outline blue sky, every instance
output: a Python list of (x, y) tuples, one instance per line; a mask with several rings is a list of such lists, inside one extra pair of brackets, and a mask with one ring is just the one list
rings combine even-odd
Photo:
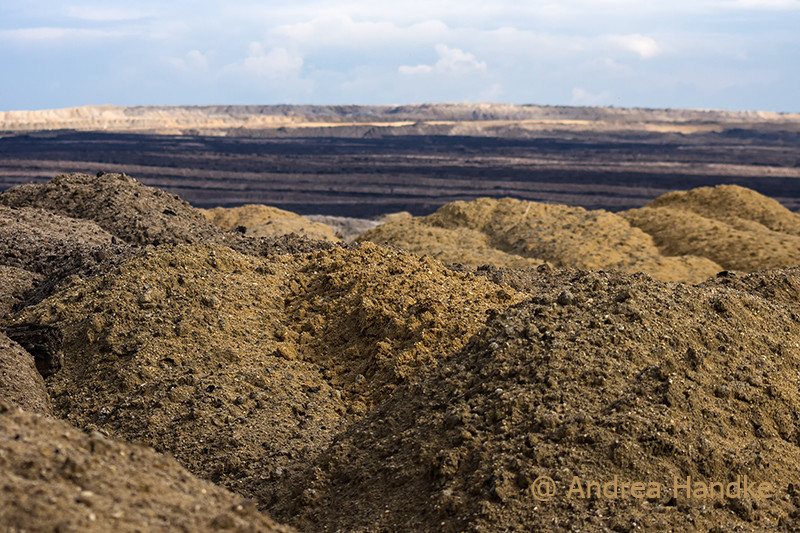
[(261, 104), (392, 104), (434, 102), (497, 102), (566, 105), (612, 105), (624, 107), (677, 107), (800, 112), (800, 0), (598, 0), (532, 1), (418, 0), (387, 3), (360, 1), (237, 2), (144, 0), (135, 2), (4, 0), (0, 7), (0, 110), (44, 109), (97, 104), (140, 105)]

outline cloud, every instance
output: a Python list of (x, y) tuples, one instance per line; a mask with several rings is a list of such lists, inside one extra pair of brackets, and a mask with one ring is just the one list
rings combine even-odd
[(608, 37), (609, 42), (616, 46), (634, 53), (638, 55), (643, 59), (650, 59), (662, 53), (662, 48), (656, 40), (650, 37), (639, 34), (631, 34), (629, 35), (613, 35)]
[(576, 105), (583, 105), (592, 106), (608, 104), (612, 98), (612, 94), (606, 90), (596, 94), (590, 92), (580, 87), (577, 87), (572, 90), (571, 104)]
[(448, 35), (449, 27), (439, 20), (423, 20), (404, 26), (383, 19), (371, 20), (355, 20), (350, 13), (331, 10), (325, 10), (310, 20), (291, 24), (285, 24), (275, 27), (271, 33), (280, 42), (288, 42), (297, 47), (307, 50), (335, 47), (341, 49), (372, 50), (401, 45), (406, 46), (410, 43), (434, 39), (443, 39)]
[(730, 3), (731, 7), (752, 10), (777, 10), (781, 11), (788, 10), (800, 10), (800, 0), (737, 0), (737, 1)]
[(97, 22), (114, 22), (138, 20), (150, 16), (144, 12), (114, 7), (80, 6), (69, 6), (65, 11), (67, 17), (88, 21)]
[(295, 77), (299, 76), (303, 66), (304, 62), (302, 55), (290, 51), (285, 48), (280, 47), (265, 51), (263, 44), (257, 43), (251, 43), (249, 50), (249, 55), (244, 59), (243, 68), (246, 73), (259, 77), (270, 79), (277, 79)]
[(55, 41), (84, 41), (104, 39), (113, 39), (128, 36), (126, 32), (95, 29), (77, 28), (41, 27), (34, 28), (23, 28), (8, 30), (0, 30), (0, 39), (16, 41), (22, 43), (45, 43), (49, 44)]
[(443, 44), (437, 44), (435, 50), (440, 58), (434, 65), (400, 66), (398, 70), (401, 74), (408, 75), (422, 75), (434, 73), (457, 74), (467, 74), (486, 71), (487, 67), (487, 63), (483, 61), (479, 61), (473, 54), (465, 52), (458, 48), (451, 48)]
[(198, 50), (191, 50), (182, 58), (177, 57), (169, 59), (169, 64), (174, 68), (185, 73), (200, 73), (208, 71), (209, 66), (207, 56)]
[(494, 83), (482, 91), (479, 98), (483, 101), (495, 102), (500, 101), (504, 93), (504, 89), (502, 85), (498, 83)]
[(434, 67), (429, 65), (405, 66), (405, 65), (399, 67), (398, 71), (402, 74), (407, 75), (419, 75), (432, 73), (434, 71)]
[(605, 75), (620, 76), (630, 75), (634, 70), (628, 65), (619, 62), (609, 57), (600, 57), (598, 58), (594, 58), (581, 64), (581, 68), (586, 70)]

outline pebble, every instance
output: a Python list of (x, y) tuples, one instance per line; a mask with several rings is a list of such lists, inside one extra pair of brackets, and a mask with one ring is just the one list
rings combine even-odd
[(557, 299), (557, 304), (564, 306), (575, 305), (575, 298), (573, 294), (567, 290), (563, 290), (559, 295)]

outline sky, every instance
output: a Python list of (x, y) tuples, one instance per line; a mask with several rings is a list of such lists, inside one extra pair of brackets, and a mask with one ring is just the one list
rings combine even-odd
[(135, 2), (4, 0), (0, 6), (0, 110), (37, 110), (88, 105), (329, 104), (400, 104), (433, 102), (500, 102), (522, 104), (749, 110), (800, 112), (800, 0), (583, 0), (539, 1), (491, 0), (335, 1), (139, 0)]

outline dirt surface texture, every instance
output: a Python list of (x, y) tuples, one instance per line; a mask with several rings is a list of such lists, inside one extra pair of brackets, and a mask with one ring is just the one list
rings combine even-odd
[(727, 269), (751, 272), (762, 269), (800, 265), (800, 214), (790, 211), (774, 200), (748, 189), (732, 185), (721, 185), (671, 193), (661, 196), (645, 207), (620, 213), (630, 223), (650, 234), (661, 252), (668, 255), (691, 254), (706, 257)]
[(657, 278), (669, 281), (700, 281), (723, 269), (708, 258), (685, 254), (662, 255), (649, 234), (635, 227), (619, 215), (601, 210), (588, 211), (579, 207), (523, 201), (510, 198), (500, 199), (482, 198), (468, 202), (458, 201), (446, 205), (431, 215), (415, 218), (397, 218), (363, 234), (357, 240), (368, 240), (434, 256), (447, 263), (464, 263), (476, 266), (485, 264), (514, 268), (533, 267), (546, 262), (556, 266), (570, 266), (588, 269), (614, 269), (629, 272), (644, 271)]
[(42, 276), (22, 268), (6, 265), (0, 265), (0, 316), (4, 316), (21, 304), (27, 294), (42, 282)]
[(32, 356), (19, 345), (4, 334), (0, 332), (0, 403), (20, 408), (32, 412), (47, 415), (52, 415), (49, 396), (42, 377), (37, 370)]
[(144, 244), (195, 242), (214, 237), (220, 231), (203, 217), (202, 213), (178, 197), (155, 188), (142, 186), (135, 179), (123, 174), (100, 174), (96, 176), (85, 174), (67, 174), (58, 176), (45, 184), (26, 184), (9, 189), (0, 195), (0, 203), (12, 207), (29, 207), (45, 209), (68, 217), (91, 220), (112, 235), (126, 242)]
[(4, 532), (47, 531), (69, 532), (212, 531), (290, 533), (292, 529), (278, 524), (263, 515), (240, 497), (192, 475), (174, 460), (145, 447), (112, 440), (97, 432), (82, 432), (64, 422), (19, 410), (0, 403), (0, 489), (4, 495), (0, 503), (0, 518)]
[[(531, 287), (537, 295), (492, 317), (483, 331), (418, 385), (403, 386), (388, 402), (353, 426), (314, 462), (292, 497), (284, 498), (276, 516), (291, 518), (304, 530), (421, 530), (470, 531), (740, 531), (793, 530), (797, 525), (799, 455), (797, 418), (800, 317), (796, 297), (770, 299), (716, 283), (708, 287), (660, 284), (642, 275), (628, 276), (591, 272), (561, 271), (542, 275)], [(798, 269), (780, 274), (754, 275), (742, 283), (757, 286), (777, 278), (798, 288)], [(713, 483), (740, 483), (724, 495), (702, 491)], [(741, 496), (744, 476), (763, 493)], [(357, 513), (346, 505), (352, 498), (362, 502)], [(633, 482), (642, 483), (637, 496), (631, 494)], [(680, 488), (691, 477), (691, 494)], [(311, 493), (315, 506), (306, 504)]]
[[(641, 210), (618, 214), (507, 198), (449, 203), (428, 217), (394, 214), (356, 243), (325, 242), (294, 234), (259, 237), (211, 224), (195, 207), (123, 175), (74, 174), (0, 193), (0, 275), (3, 279), (0, 345), (0, 518), (10, 531), (278, 531), (608, 532), (665, 531), (727, 532), (797, 531), (800, 518), (800, 267), (793, 260), (798, 227), (794, 216), (751, 190), (727, 187), (670, 194)], [(682, 250), (677, 228), (702, 218), (719, 233), (711, 240), (686, 239)], [(751, 262), (739, 263), (725, 232), (759, 232), (737, 251)], [(659, 210), (668, 210), (667, 228), (658, 229)]]
[(312, 239), (335, 242), (340, 240), (330, 226), (319, 222), (313, 222), (304, 216), (270, 206), (254, 204), (249, 204), (238, 207), (228, 208), (220, 207), (202, 211), (203, 215), (210, 221), (226, 231), (237, 230), (252, 236), (277, 236), (295, 233)]
[(48, 382), (58, 415), (81, 427), (101, 428), (124, 440), (138, 440), (170, 453), (203, 476), (253, 497), (269, 490), (276, 479), (286, 478), (326, 446), (342, 427), (391, 394), (394, 388), (459, 348), (483, 323), (487, 311), (520, 299), (513, 291), (445, 269), (440, 263), (366, 244), (350, 251), (339, 248), (309, 254), (255, 259), (221, 247), (192, 246), (164, 247), (144, 251), (108, 275), (76, 283), (47, 300), (16, 315), (11, 323), (47, 324), (64, 333), (65, 368)]

